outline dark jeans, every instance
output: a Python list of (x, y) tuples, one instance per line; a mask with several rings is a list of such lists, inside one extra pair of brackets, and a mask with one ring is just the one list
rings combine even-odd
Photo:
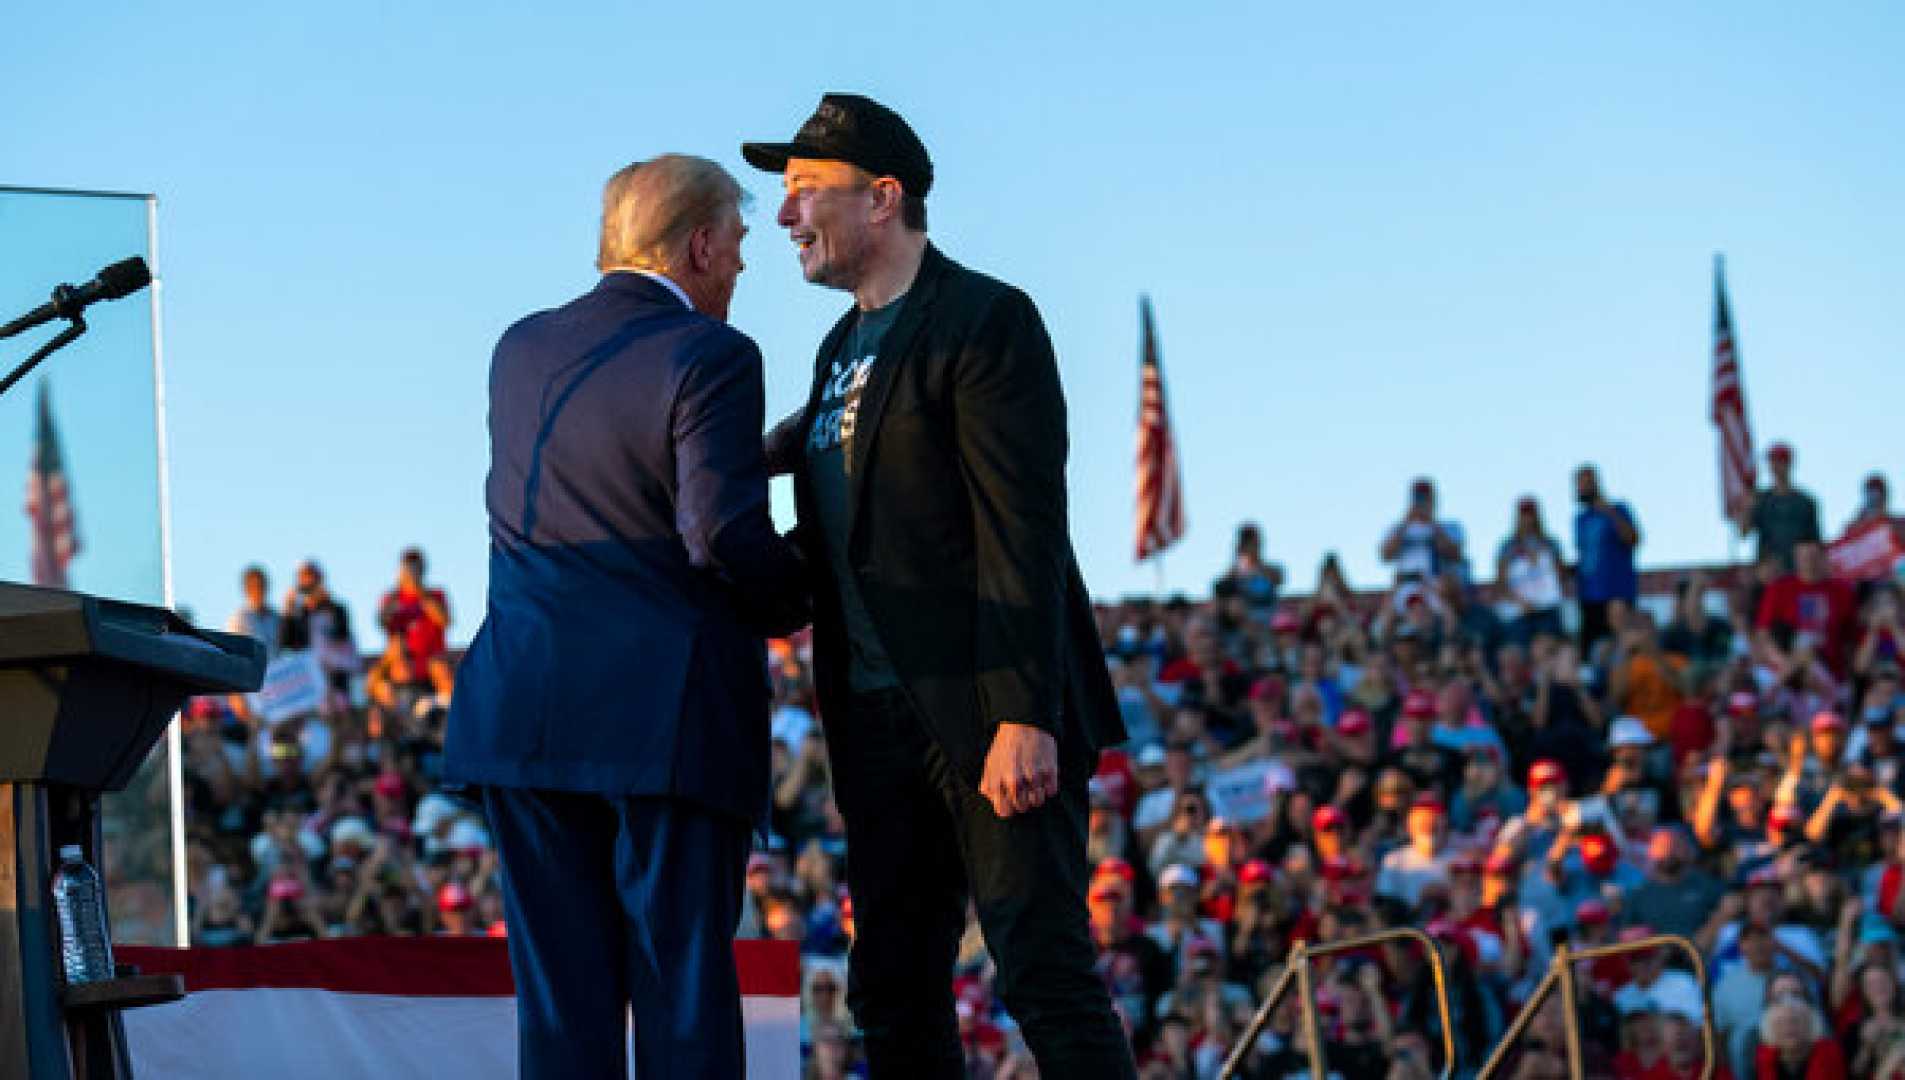
[(854, 904), (856, 936), (849, 956), (848, 1002), (863, 1032), (873, 1080), (938, 1080), (965, 1076), (951, 985), (953, 968), (971, 897), (997, 971), (998, 996), (1018, 1024), (1045, 1077), (1136, 1078), (1129, 1045), (1095, 965), (1085, 902), (1087, 787), (1093, 761), (1076, 747), (1061, 745), (1061, 794), (1035, 810), (1001, 819), (977, 791), (959, 779), (901, 690), (855, 695), (846, 709), (827, 714), (833, 782), (848, 839), (847, 878)]
[(1581, 600), (1579, 604), (1580, 618), (1580, 644), (1581, 658), (1584, 663), (1593, 662), (1594, 647), (1601, 641), (1612, 637), (1610, 607), (1613, 601), (1597, 601)]
[(743, 1021), (732, 941), (738, 923), (750, 834), (747, 824), (681, 800), (489, 787), (483, 793), (501, 864), (509, 953), (517, 990), (521, 1078), (626, 1078), (631, 1023), (636, 1075), (643, 1080), (732, 1080), (744, 1072)]

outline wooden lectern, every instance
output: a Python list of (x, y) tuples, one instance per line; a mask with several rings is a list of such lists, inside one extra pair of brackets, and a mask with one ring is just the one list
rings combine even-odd
[(51, 889), (61, 845), (79, 844), (94, 867), (103, 867), (98, 805), (102, 793), (124, 789), (188, 696), (251, 690), (262, 684), (264, 647), (248, 637), (197, 630), (165, 609), (103, 599), (73, 592), (0, 583), (0, 1077), (57, 1080), (130, 1077), (119, 1009), (176, 1000), (184, 993), (176, 976), (142, 977), (124, 970), (112, 981), (65, 986)]

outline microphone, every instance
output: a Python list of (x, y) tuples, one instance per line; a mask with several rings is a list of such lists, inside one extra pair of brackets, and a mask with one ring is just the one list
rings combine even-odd
[(57, 318), (77, 320), (84, 308), (96, 302), (119, 299), (146, 288), (151, 283), (151, 273), (144, 259), (136, 256), (105, 266), (92, 281), (79, 286), (63, 284), (56, 287), (49, 302), (0, 327), (0, 339), (10, 337)]

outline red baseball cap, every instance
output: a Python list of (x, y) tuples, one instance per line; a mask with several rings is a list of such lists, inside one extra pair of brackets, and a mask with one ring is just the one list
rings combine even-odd
[(1286, 688), (1284, 681), (1279, 677), (1271, 675), (1258, 679), (1251, 687), (1249, 696), (1252, 701), (1281, 700)]
[(375, 783), (376, 794), (392, 799), (400, 798), (404, 794), (405, 786), (403, 778), (399, 773), (391, 772), (385, 772), (379, 775)]
[(1732, 715), (1741, 717), (1754, 715), (1758, 709), (1758, 699), (1753, 693), (1746, 691), (1736, 691), (1727, 698), (1727, 711)]
[(1415, 797), (1411, 804), (1410, 810), (1430, 810), (1438, 814), (1446, 813), (1446, 807), (1441, 798), (1431, 792), (1423, 792)]
[(1433, 718), (1437, 711), (1436, 695), (1426, 690), (1413, 690), (1406, 696), (1403, 708), (1403, 716), (1410, 719)]
[(1528, 784), (1532, 787), (1566, 783), (1566, 771), (1560, 763), (1551, 759), (1543, 759), (1533, 763), (1530, 768)]
[(1768, 824), (1777, 828), (1789, 828), (1797, 824), (1799, 820), (1799, 814), (1796, 807), (1789, 803), (1782, 802), (1775, 805), (1768, 814)]
[(1846, 721), (1838, 713), (1828, 710), (1824, 710), (1814, 714), (1810, 725), (1813, 733), (1822, 733), (1828, 731), (1845, 731), (1847, 727)]
[(1370, 716), (1365, 712), (1359, 709), (1352, 709), (1342, 714), (1337, 723), (1337, 731), (1344, 736), (1359, 736), (1372, 731), (1372, 722)]
[(1790, 462), (1794, 457), (1794, 451), (1790, 444), (1783, 441), (1773, 443), (1768, 449), (1767, 454), (1768, 460), (1782, 460)]
[(1302, 623), (1298, 616), (1292, 612), (1280, 610), (1272, 617), (1271, 628), (1273, 632), (1284, 633), (1294, 633), (1300, 631), (1302, 627)]
[(473, 906), (473, 898), (470, 892), (462, 883), (455, 881), (448, 881), (437, 892), (437, 904), (440, 911), (445, 912), (456, 910), (465, 910)]
[(1512, 853), (1503, 849), (1498, 849), (1489, 855), (1484, 865), (1484, 869), (1487, 874), (1501, 876), (1518, 873), (1519, 865), (1518, 861)]
[(1589, 899), (1581, 902), (1575, 909), (1575, 917), (1577, 922), (1583, 925), (1604, 925), (1610, 921), (1610, 911), (1604, 903), (1596, 899)]
[(1246, 885), (1268, 882), (1274, 878), (1274, 872), (1269, 863), (1261, 859), (1252, 859), (1245, 862), (1239, 870), (1239, 884)]
[(1345, 818), (1341, 811), (1334, 805), (1326, 804), (1319, 807), (1313, 812), (1311, 823), (1313, 831), (1323, 831), (1327, 829), (1342, 826), (1345, 822)]
[(1121, 858), (1113, 856), (1102, 859), (1097, 865), (1094, 873), (1096, 877), (1114, 877), (1126, 883), (1132, 883), (1135, 879), (1135, 870), (1129, 862)]

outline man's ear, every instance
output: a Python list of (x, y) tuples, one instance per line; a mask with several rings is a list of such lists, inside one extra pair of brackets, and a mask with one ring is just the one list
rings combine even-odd
[(708, 272), (713, 266), (713, 241), (711, 228), (703, 226), (693, 230), (688, 239), (688, 252), (689, 268), (698, 274)]
[(903, 189), (898, 181), (889, 177), (882, 177), (875, 180), (871, 186), (871, 192), (873, 196), (872, 219), (877, 222), (886, 220), (899, 215), (903, 198)]

